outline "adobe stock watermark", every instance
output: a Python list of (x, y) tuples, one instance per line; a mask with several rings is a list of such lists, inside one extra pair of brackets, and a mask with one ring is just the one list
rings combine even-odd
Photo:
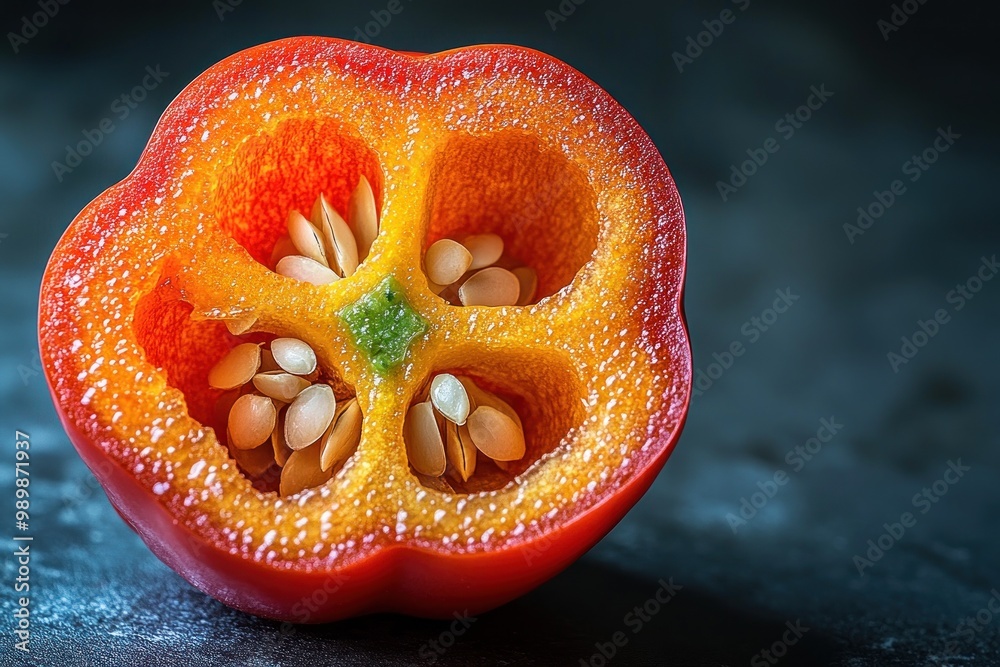
[(739, 339), (734, 340), (721, 352), (714, 352), (712, 356), (714, 360), (704, 369), (696, 368), (693, 393), (695, 397), (700, 397), (707, 391), (734, 365), (736, 358), (743, 356), (747, 350), (747, 346), (757, 342), (777, 321), (781, 315), (785, 313), (799, 300), (800, 296), (791, 292), (791, 287), (775, 290), (776, 297), (771, 305), (745, 322), (740, 329), (741, 334), (748, 340), (746, 345)]
[[(672, 577), (665, 581), (661, 579), (657, 582), (660, 586), (653, 595), (640, 605), (636, 606), (625, 614), (621, 623), (634, 635), (638, 634), (677, 594), (684, 586), (674, 583)], [(624, 630), (618, 630), (611, 635), (608, 640), (595, 642), (595, 652), (588, 657), (579, 658), (579, 667), (604, 667), (629, 643), (630, 637)]]
[(427, 664), (434, 664), (452, 647), (456, 644), (458, 638), (464, 635), (478, 618), (470, 615), (468, 609), (460, 613), (456, 611), (453, 615), (454, 619), (449, 626), (435, 637), (422, 644), (418, 650), (419, 657)]
[[(679, 73), (683, 73), (685, 66), (692, 64), (698, 58), (723, 34), (725, 27), (735, 22), (737, 15), (732, 9), (726, 8), (721, 11), (718, 18), (702, 20), (702, 24), (705, 29), (692, 36), (686, 37), (684, 53), (675, 50), (672, 54), (672, 59)], [(729, 0), (740, 12), (745, 11), (750, 5), (750, 0)]]
[(544, 535), (539, 538), (531, 541), (522, 552), (522, 556), (526, 566), (531, 566), (535, 560), (541, 556), (550, 549), (553, 544), (553, 540), (548, 535)]
[(18, 364), (16, 370), (24, 386), (28, 387), (30, 383), (33, 379), (42, 375), (43, 369), (40, 358), (39, 350), (35, 348), (30, 359), (27, 364), (23, 363)]
[(37, 4), (41, 11), (28, 15), (22, 16), (19, 32), (8, 32), (7, 37), (14, 53), (18, 54), (21, 47), (25, 45), (33, 38), (59, 13), (61, 6), (67, 5), (71, 0), (40, 0)]
[[(849, 242), (853, 245), (857, 237), (862, 235), (896, 203), (900, 197), (908, 191), (903, 179), (895, 179), (889, 185), (886, 191), (875, 190), (873, 194), (874, 200), (857, 208), (858, 215), (855, 224), (845, 223), (843, 228)], [(908, 177), (909, 182), (914, 183), (937, 162), (941, 155), (949, 150), (961, 136), (953, 131), (950, 125), (945, 129), (938, 126), (937, 135), (929, 146), (903, 163), (901, 167), (902, 174)]]
[(224, 21), (227, 13), (235, 12), (236, 7), (241, 5), (243, 0), (213, 0), (212, 6), (215, 11), (220, 22)]
[[(771, 156), (780, 150), (781, 144), (778, 138), (772, 136), (765, 139), (760, 148), (749, 148), (745, 151), (749, 158), (738, 165), (732, 164), (730, 168), (730, 178), (726, 181), (717, 181), (716, 186), (721, 198), (725, 202), (742, 187), (767, 163)], [(811, 86), (806, 102), (777, 120), (774, 125), (774, 129), (784, 141), (789, 141), (804, 124), (810, 120), (815, 112), (822, 108), (835, 93), (827, 90), (825, 84)]]
[(32, 614), (37, 612), (37, 608), (32, 606), (31, 579), (31, 563), (33, 535), (29, 534), (30, 528), (31, 499), (30, 486), (30, 434), (15, 429), (13, 448), (15, 488), (13, 505), (14, 525), (18, 532), (13, 535), (12, 540), (16, 543), (12, 554), (16, 559), (16, 569), (12, 589), (20, 595), (15, 599), (16, 604), (12, 615), (16, 619), (14, 633), (15, 638), (14, 647), (25, 653), (30, 653), (30, 647)]
[(324, 579), (323, 585), (317, 587), (310, 593), (301, 597), (299, 601), (294, 604), (291, 609), (293, 621), (284, 621), (279, 628), (277, 641), (280, 643), (296, 634), (298, 630), (296, 625), (307, 623), (311, 620), (313, 615), (329, 601), (331, 597), (337, 594), (349, 578), (339, 573), (334, 572)]
[[(769, 479), (759, 480), (756, 485), (758, 489), (748, 497), (741, 497), (738, 514), (730, 512), (726, 514), (725, 518), (734, 535), (758, 514), (790, 479), (790, 474), (780, 467)], [(822, 451), (823, 446), (831, 441), (845, 426), (837, 422), (835, 416), (820, 419), (820, 425), (814, 436), (809, 438), (802, 445), (797, 445), (786, 453), (784, 460), (792, 473), (798, 473)]]
[(51, 165), (57, 180), (61, 183), (66, 175), (82, 164), (83, 159), (91, 154), (103, 142), (104, 138), (116, 129), (115, 118), (121, 121), (126, 120), (134, 109), (170, 74), (162, 71), (159, 64), (155, 67), (149, 66), (145, 67), (146, 74), (138, 85), (111, 102), (110, 109), (113, 116), (108, 116), (100, 120), (95, 128), (82, 130), (83, 139), (73, 145), (66, 144), (66, 155), (63, 162), (53, 161)]
[(945, 659), (958, 656), (961, 652), (962, 646), (974, 640), (976, 636), (988, 628), (1000, 613), (1000, 590), (994, 588), (990, 590), (991, 596), (985, 605), (971, 615), (963, 618), (956, 626), (951, 634), (953, 638), (946, 642), (943, 653), (933, 656), (934, 660), (929, 660), (925, 663), (925, 667), (939, 667), (943, 664)]
[[(355, 26), (354, 36), (357, 41), (369, 43), (383, 31), (389, 25), (393, 18), (401, 13), (406, 8), (402, 0), (389, 0), (384, 9), (374, 10), (369, 11), (373, 20), (366, 22), (363, 26)], [(405, 0), (408, 4), (414, 0)]]
[(750, 661), (751, 667), (764, 667), (777, 664), (788, 652), (789, 648), (796, 645), (810, 628), (802, 625), (800, 618), (793, 622), (788, 620), (785, 625), (786, 629), (780, 638), (753, 656)]
[(112, 472), (113, 466), (109, 460), (98, 463), (95, 472), (88, 471), (75, 482), (72, 486), (63, 493), (62, 504), (64, 509), (71, 509), (90, 500), (103, 490), (97, 476), (106, 477)]
[(584, 4), (585, 0), (562, 0), (555, 9), (546, 10), (544, 16), (549, 24), (552, 31), (556, 31), (559, 23), (564, 22), (575, 12), (577, 7)]
[(928, 0), (904, 0), (902, 3), (890, 5), (892, 10), (888, 19), (880, 19), (876, 22), (876, 26), (882, 35), (884, 41), (887, 42), (892, 34), (900, 29)]
[(981, 257), (980, 265), (971, 277), (958, 284), (945, 295), (945, 303), (951, 306), (951, 311), (945, 307), (937, 308), (928, 320), (918, 319), (913, 334), (901, 336), (901, 345), (898, 351), (890, 350), (887, 354), (887, 360), (893, 373), (898, 374), (902, 366), (908, 364), (940, 331), (942, 326), (952, 321), (952, 313), (961, 311), (983, 288), (985, 284), (993, 279), (1000, 270), (1000, 265), (995, 254), (990, 257)]
[[(902, 512), (897, 522), (883, 524), (884, 532), (875, 539), (869, 539), (867, 543), (868, 548), (863, 555), (857, 553), (852, 560), (860, 576), (864, 576), (865, 570), (872, 567), (905, 536), (907, 530), (916, 526), (918, 517), (911, 512)], [(927, 514), (948, 492), (952, 486), (962, 479), (971, 468), (962, 464), (960, 458), (953, 461), (949, 460), (942, 477), (920, 491), (911, 498), (911, 505), (922, 515)]]

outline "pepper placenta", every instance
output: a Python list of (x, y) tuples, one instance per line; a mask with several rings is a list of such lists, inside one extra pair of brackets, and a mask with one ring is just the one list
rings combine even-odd
[(282, 40), (237, 53), (201, 75), (168, 107), (133, 173), (94, 200), (75, 219), (51, 256), (42, 285), (39, 326), (42, 358), (58, 413), (75, 447), (104, 487), (111, 502), (155, 554), (194, 585), (231, 606), (262, 616), (299, 622), (322, 622), (378, 610), (446, 618), (458, 610), (476, 614), (525, 593), (563, 569), (609, 531), (648, 488), (675, 444), (688, 408), (692, 361), (682, 311), (685, 246), (684, 218), (675, 183), (649, 137), (607, 93), (570, 66), (536, 51), (512, 46), (476, 46), (430, 55), (403, 54), (340, 40), (310, 37)]

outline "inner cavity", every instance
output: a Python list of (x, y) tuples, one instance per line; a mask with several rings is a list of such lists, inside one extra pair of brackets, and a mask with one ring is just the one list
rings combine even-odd
[(381, 168), (375, 152), (363, 142), (354, 128), (334, 119), (287, 119), (270, 130), (250, 138), (237, 150), (232, 162), (222, 172), (212, 194), (212, 212), (220, 227), (244, 247), (255, 260), (273, 269), (273, 253), (280, 238), (288, 235), (289, 215), (296, 210), (309, 219), (320, 194), (341, 217), (347, 216), (352, 196), (364, 178), (370, 186), (377, 218), (380, 214), (383, 183)]
[[(403, 434), (411, 471), (424, 486), (444, 492), (475, 493), (501, 489), (561, 443), (575, 423), (583, 421), (583, 388), (577, 377), (560, 359), (535, 353), (516, 353), (492, 356), (479, 362), (435, 370), (426, 377), (409, 408)], [(476, 416), (475, 412), (485, 406), (497, 412)], [(517, 415), (511, 422), (496, 414)], [(440, 448), (445, 448), (442, 462)]]
[[(568, 285), (591, 257), (597, 245), (599, 219), (595, 194), (582, 168), (572, 162), (560, 151), (543, 146), (537, 137), (517, 131), (505, 131), (485, 136), (462, 136), (451, 139), (435, 158), (431, 174), (427, 229), (423, 247), (425, 254), (435, 242), (445, 238), (464, 244), (471, 237), (495, 235), (503, 241), (503, 255), (494, 266), (507, 270), (527, 266), (537, 274), (537, 286), (529, 302), (549, 296)], [(454, 300), (447, 291), (442, 290), (445, 299)], [(492, 283), (504, 283), (496, 274)], [(463, 274), (462, 282), (473, 276)]]
[[(232, 335), (223, 322), (192, 317), (193, 306), (183, 300), (168, 280), (139, 300), (133, 320), (134, 332), (149, 362), (163, 370), (169, 384), (183, 393), (191, 417), (214, 431), (221, 446), (225, 447), (242, 472), (258, 490), (288, 495), (325, 483), (347, 460), (357, 447), (363, 418), (352, 388), (334, 371), (324, 366), (306, 342), (262, 332)], [(294, 428), (284, 428), (290, 414), (297, 415)], [(311, 394), (305, 396), (296, 410), (292, 407), (307, 388)], [(284, 436), (292, 432), (292, 443)]]

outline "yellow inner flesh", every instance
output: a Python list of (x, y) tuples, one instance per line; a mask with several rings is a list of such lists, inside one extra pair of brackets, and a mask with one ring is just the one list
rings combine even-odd
[[(233, 136), (248, 136), (224, 168), (202, 153), (178, 168), (179, 189), (193, 189), (185, 210), (154, 206), (127, 224), (147, 239), (163, 224), (184, 226), (177, 243), (107, 249), (112, 262), (120, 250), (158, 267), (129, 298), (99, 307), (133, 317), (124, 345), (143, 361), (128, 367), (103, 365), (89, 375), (93, 381), (107, 380), (114, 393), (97, 388), (90, 405), (121, 445), (117, 458), (156, 477), (150, 488), (196, 531), (228, 540), (233, 551), (278, 564), (313, 558), (329, 561), (357, 554), (365, 545), (401, 541), (477, 551), (506, 536), (541, 530), (579, 503), (596, 499), (618, 473), (625, 474), (656, 437), (645, 429), (670, 380), (652, 371), (649, 353), (636, 343), (642, 333), (641, 314), (631, 307), (639, 293), (642, 247), (651, 241), (651, 221), (632, 217), (643, 208), (641, 189), (623, 173), (589, 172), (562, 151), (558, 135), (544, 144), (523, 130), (507, 129), (475, 135), (475, 127), (460, 128), (446, 115), (422, 120), (426, 136), (441, 139), (400, 143), (410, 126), (402, 113), (396, 127), (376, 113), (379, 105), (351, 106), (352, 123), (295, 115), (260, 125), (248, 95), (240, 100), (248, 118), (225, 129)], [(303, 339), (318, 353), (324, 372), (354, 389), (366, 418), (357, 454), (326, 485), (283, 499), (253, 488), (215, 438), (207, 371), (237, 341), (220, 320), (256, 316), (254, 331)], [(529, 452), (499, 488), (445, 494), (425, 487), (409, 470), (402, 435), (404, 415), (415, 394), (436, 371), (468, 374), (511, 401), (524, 423)], [(317, 192), (326, 192), (339, 211), (361, 172), (372, 182), (380, 203), (381, 231), (369, 257), (353, 277), (319, 288), (276, 275), (264, 265), (291, 209), (306, 210)], [(532, 307), (451, 307), (429, 290), (419, 262), (423, 252), (437, 238), (484, 232), (499, 233), (519, 260), (538, 269), (540, 303)], [(411, 345), (408, 361), (392, 375), (378, 376), (352, 345), (337, 312), (389, 275), (396, 277), (413, 307), (429, 322), (429, 332)], [(112, 345), (111, 329), (85, 334), (90, 350)], [(568, 128), (582, 111), (562, 102)], [(124, 406), (148, 421), (114, 419)], [(118, 293), (111, 286), (94, 290), (89, 299)], [(521, 109), (522, 122), (530, 126), (534, 111)], [(210, 182), (198, 180), (201, 173), (217, 174)], [(486, 477), (484, 489), (498, 482)]]

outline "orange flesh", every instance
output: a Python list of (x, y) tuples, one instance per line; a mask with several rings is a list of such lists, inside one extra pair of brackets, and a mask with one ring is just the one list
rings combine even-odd
[[(402, 543), (461, 552), (494, 548), (509, 537), (538, 532), (612, 492), (625, 476), (656, 454), (648, 426), (667, 400), (680, 401), (648, 341), (642, 317), (649, 289), (641, 277), (647, 251), (657, 243), (654, 207), (646, 195), (640, 174), (620, 168), (591, 109), (556, 84), (544, 89), (528, 78), (458, 75), (434, 94), (406, 94), (406, 82), (369, 70), (363, 78), (331, 61), (326, 68), (287, 66), (240, 85), (207, 87), (200, 110), (176, 109), (193, 117), (189, 135), (158, 139), (175, 157), (153, 195), (127, 194), (89, 206), (62, 242), (64, 255), (52, 261), (76, 297), (50, 312), (50, 337), (72, 354), (58, 354), (59, 376), (77, 380), (54, 387), (87, 415), (82, 428), (194, 532), (241, 555), (280, 567), (351, 561), (375, 546)], [(240, 339), (229, 334), (220, 318), (255, 316), (257, 336), (297, 336), (315, 348), (325, 374), (355, 391), (365, 417), (361, 444), (343, 469), (323, 486), (284, 499), (253, 488), (215, 436), (222, 424), (212, 410), (219, 393), (207, 386), (207, 371)], [(470, 375), (511, 402), (524, 423), (528, 452), (508, 473), (486, 465), (459, 494), (431, 490), (409, 469), (402, 434), (405, 411), (431, 374), (444, 371)], [(264, 265), (291, 209), (306, 211), (321, 190), (342, 213), (360, 173), (373, 183), (382, 229), (363, 267), (351, 278), (320, 288), (278, 276)], [(437, 238), (498, 232), (513, 257), (538, 270), (540, 304), (528, 308), (451, 307), (430, 291), (420, 266), (423, 251)], [(379, 377), (353, 346), (337, 312), (388, 276), (397, 278), (412, 306), (429, 322), (429, 332), (412, 343), (407, 361), (397, 372)]]

